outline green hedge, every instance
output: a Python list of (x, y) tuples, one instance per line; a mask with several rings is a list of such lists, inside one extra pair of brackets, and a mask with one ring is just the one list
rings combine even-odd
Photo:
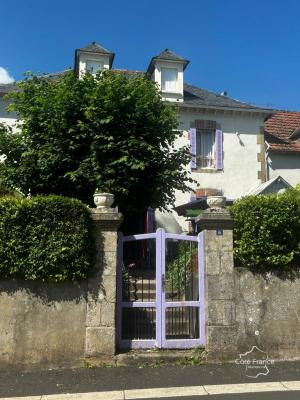
[(17, 191), (6, 187), (0, 183), (0, 197), (6, 196), (21, 197), (22, 197), (21, 193)]
[(289, 190), (282, 195), (254, 196), (249, 196), (236, 201), (231, 208), (231, 212), (234, 218), (234, 247), (235, 265), (247, 267), (254, 269), (268, 270), (281, 269), (292, 266), (300, 266), (299, 260), (300, 250), (300, 191), (296, 190)]
[(89, 211), (80, 201), (58, 196), (40, 196), (29, 199), (21, 199), (10, 197), (0, 198), (0, 279), (13, 278), (28, 280), (53, 281), (79, 280), (86, 277), (91, 260), (89, 225)]

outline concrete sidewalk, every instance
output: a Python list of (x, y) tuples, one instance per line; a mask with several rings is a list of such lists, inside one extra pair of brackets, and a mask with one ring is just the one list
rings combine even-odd
[(268, 392), (275, 393), (283, 392), (285, 393), (297, 391), (300, 396), (300, 381), (287, 381), (285, 382), (267, 382), (247, 383), (220, 385), (189, 386), (185, 387), (150, 388), (146, 389), (135, 389), (112, 391), (81, 393), (71, 393), (57, 394), (37, 396), (19, 397), (13, 397), (8, 399), (13, 400), (108, 400), (133, 400), (142, 399), (165, 398), (176, 398), (199, 397), (199, 396), (203, 397), (219, 395), (236, 394), (259, 394)]
[[(0, 372), (0, 398), (34, 396), (36, 400), (43, 399), (53, 400), (74, 399), (90, 400), (111, 399), (119, 398), (126, 399), (158, 398), (196, 396), (211, 396), (223, 393), (244, 393), (272, 391), (284, 393), (291, 391), (300, 390), (300, 362), (280, 362), (270, 367), (270, 373), (266, 376), (260, 376), (255, 379), (246, 377), (244, 367), (234, 364), (189, 366), (183, 367), (165, 366), (153, 368), (118, 367), (114, 368), (81, 368), (57, 370), (19, 372)], [(300, 397), (300, 393), (296, 394)]]

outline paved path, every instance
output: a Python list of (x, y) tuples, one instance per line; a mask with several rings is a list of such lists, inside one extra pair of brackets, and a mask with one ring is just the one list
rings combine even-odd
[(229, 399), (253, 399), (264, 400), (275, 399), (286, 400), (300, 399), (300, 362), (290, 362), (288, 363), (276, 363), (270, 370), (270, 374), (256, 379), (246, 378), (244, 368), (235, 364), (219, 365), (208, 365), (181, 367), (141, 368), (128, 367), (108, 368), (84, 368), (57, 370), (22, 372), (0, 372), (0, 398), (34, 396), (34, 400), (79, 400), (154, 399), (170, 399), (174, 398), (190, 399), (205, 398), (222, 400)]
[(281, 398), (291, 399), (291, 396), (300, 396), (300, 381), (287, 381), (283, 382), (270, 382), (246, 383), (219, 385), (207, 385), (199, 386), (152, 388), (142, 389), (130, 389), (110, 391), (79, 393), (64, 393), (38, 396), (18, 397), (14, 397), (9, 399), (22, 400), (108, 400), (106, 399), (115, 400), (160, 399), (172, 398), (176, 399), (199, 398), (218, 398), (230, 395), (247, 396), (251, 398), (261, 398), (262, 394), (272, 395), (272, 399), (275, 395)]

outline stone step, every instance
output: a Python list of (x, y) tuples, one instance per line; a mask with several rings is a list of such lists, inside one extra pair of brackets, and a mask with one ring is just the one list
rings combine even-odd
[[(134, 300), (130, 300), (132, 301), (137, 300), (135, 301), (140, 301), (144, 300), (145, 301), (147, 299), (153, 301), (156, 299), (156, 291), (152, 290), (147, 290), (149, 289), (144, 288), (144, 290), (138, 290), (136, 291), (133, 289), (130, 290), (130, 298)], [(182, 299), (178, 297), (176, 293), (173, 293), (173, 297), (170, 293), (166, 293), (166, 298), (167, 302), (176, 301), (182, 301)], [(135, 298), (136, 295), (136, 300)]]
[[(144, 290), (143, 292), (140, 290), (139, 290), (135, 292), (134, 290), (130, 290), (130, 297), (133, 299), (135, 299), (135, 295), (137, 297), (136, 301), (138, 300), (142, 300), (142, 298), (145, 302), (145, 299), (154, 300), (156, 299), (156, 292), (151, 290)], [(166, 293), (166, 300), (169, 301), (181, 301), (174, 293), (172, 297), (170, 294)]]
[(140, 290), (151, 290), (155, 291), (156, 289), (156, 282), (154, 281), (145, 280), (143, 281), (140, 280), (135, 283), (137, 289)]
[(141, 269), (142, 270), (137, 270), (130, 272), (130, 276), (135, 279), (147, 279), (154, 280), (154, 282), (156, 278), (156, 274), (155, 270)]

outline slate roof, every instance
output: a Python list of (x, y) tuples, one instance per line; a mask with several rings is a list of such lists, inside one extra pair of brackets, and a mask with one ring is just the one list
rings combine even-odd
[(156, 61), (160, 60), (171, 61), (178, 61), (183, 63), (183, 68), (184, 70), (189, 63), (189, 61), (178, 55), (171, 50), (170, 49), (166, 49), (156, 56), (154, 56), (151, 60), (148, 68), (147, 73), (152, 74), (155, 62)]
[[(224, 95), (218, 94), (195, 86), (184, 82), (184, 101), (178, 104), (179, 106), (183, 106), (199, 108), (215, 108), (213, 107), (241, 110), (248, 110), (256, 112), (264, 112), (270, 114), (276, 112), (271, 109), (258, 107), (254, 105), (236, 100)], [(113, 69), (112, 71), (123, 73), (128, 77), (140, 76), (146, 73), (142, 71), (136, 71), (124, 69)], [(14, 84), (2, 85), (0, 83), (0, 92), (6, 93), (17, 89)], [(182, 58), (169, 50), (167, 49), (159, 55), (164, 54), (171, 57), (177, 57), (180, 61)], [(85, 47), (87, 48), (94, 48), (93, 45), (102, 48), (99, 44), (92, 44)], [(66, 71), (61, 72), (48, 75), (52, 77), (58, 76)], [(78, 50), (84, 50), (84, 48)], [(109, 50), (104, 49), (105, 51)]]
[[(20, 89), (15, 85), (19, 82), (16, 81), (15, 82), (8, 84), (1, 84), (0, 82), (0, 93), (6, 94), (14, 91), (19, 91)], [(53, 73), (45, 74), (42, 75), (42, 77), (49, 78), (52, 80), (54, 80), (58, 78), (60, 76), (69, 71), (71, 70), (69, 69), (67, 69), (65, 70)]]
[(104, 54), (114, 54), (99, 44), (95, 42), (93, 42), (82, 48), (76, 50), (87, 52), (99, 53)]
[(193, 106), (197, 107), (198, 106), (219, 107), (226, 108), (245, 109), (249, 109), (255, 111), (275, 112), (271, 109), (258, 107), (254, 105), (236, 100), (224, 95), (219, 94), (185, 83), (184, 84), (184, 100), (183, 105)]
[(133, 78), (139, 76), (144, 76), (145, 74), (145, 72), (143, 71), (134, 70), (120, 69), (113, 69), (112, 71), (119, 73), (120, 73), (124, 74), (126, 78)]
[(180, 56), (176, 54), (176, 53), (169, 49), (166, 49), (163, 51), (158, 55), (152, 58), (157, 59), (158, 59), (174, 61), (181, 61), (186, 62), (187, 60)]
[(272, 151), (283, 152), (300, 152), (300, 136), (298, 131), (300, 127), (300, 112), (277, 112), (268, 119), (265, 123), (265, 138), (270, 147), (268, 148)]
[(75, 54), (75, 69), (77, 72), (78, 68), (78, 53), (81, 52), (93, 53), (93, 54), (97, 53), (98, 54), (104, 54), (109, 56), (109, 60), (110, 68), (111, 68), (115, 55), (115, 54), (111, 52), (99, 44), (95, 42), (93, 42), (82, 48), (76, 49)]

